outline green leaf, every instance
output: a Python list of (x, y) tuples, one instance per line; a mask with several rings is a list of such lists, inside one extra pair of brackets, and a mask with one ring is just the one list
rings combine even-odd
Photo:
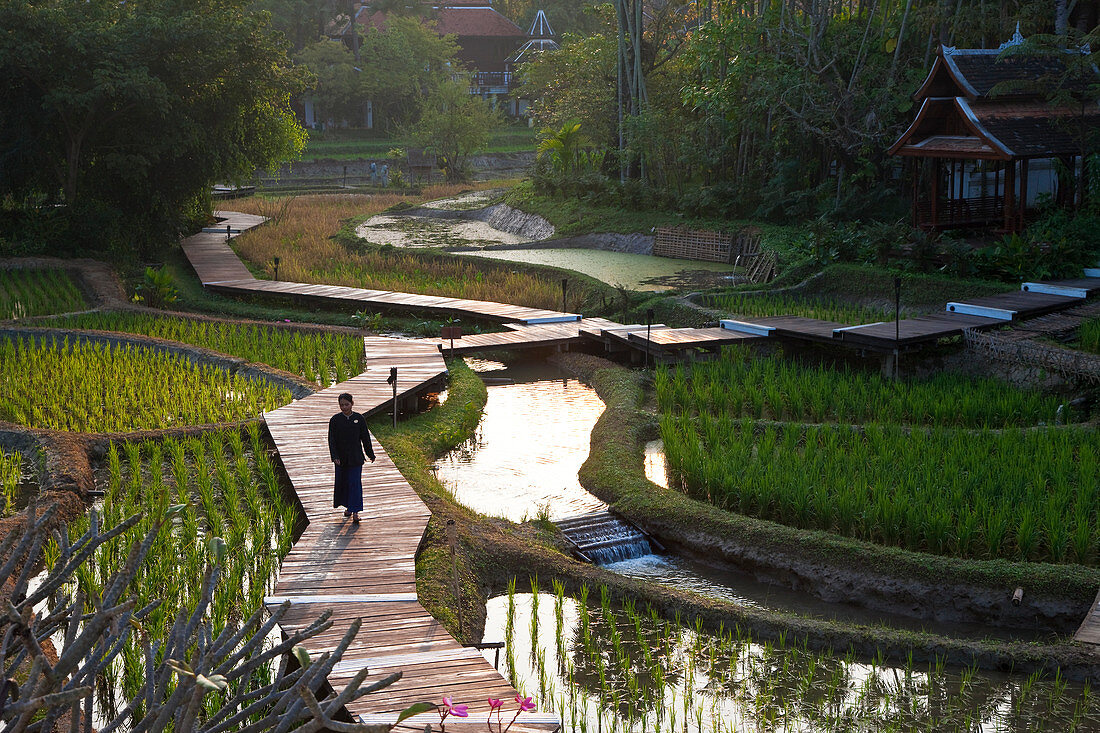
[(413, 716), (427, 712), (435, 711), (437, 707), (435, 704), (427, 702), (417, 702), (402, 711), (397, 719), (396, 724), (399, 724), (406, 719)]
[(296, 646), (291, 650), (294, 656), (302, 668), (308, 667), (310, 663), (310, 656), (307, 650), (301, 646)]

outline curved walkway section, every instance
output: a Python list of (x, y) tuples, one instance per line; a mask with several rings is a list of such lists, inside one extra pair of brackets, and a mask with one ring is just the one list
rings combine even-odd
[(184, 240), (183, 249), (203, 285), (213, 290), (234, 294), (250, 294), (261, 293), (338, 303), (360, 303), (390, 310), (422, 312), (426, 310), (444, 314), (526, 324), (554, 323), (580, 321), (581, 315), (492, 302), (355, 288), (256, 279), (230, 248), (228, 242), (231, 236), (264, 222), (263, 217), (233, 212), (220, 211), (215, 213), (221, 221), (219, 226), (209, 227), (199, 234)]
[[(471, 707), (471, 721), (448, 720), (447, 730), (483, 729), (488, 697), (510, 700), (517, 693), (476, 649), (463, 647), (417, 602), (414, 557), (431, 514), (382, 448), (375, 444), (376, 461), (363, 467), (364, 507), (359, 526), (332, 507), (333, 470), (327, 447), (327, 423), (337, 409), (337, 394), (351, 392), (358, 411), (370, 414), (389, 409), (394, 394), (388, 380), (391, 366), (398, 369), (399, 398), (425, 390), (447, 373), (442, 357), (434, 345), (383, 338), (365, 339), (368, 367), (365, 373), (263, 416), (310, 524), (283, 562), (279, 580), (268, 604), (292, 603), (283, 621), (284, 631), (291, 632), (310, 623), (325, 611), (332, 611), (335, 623), (328, 632), (311, 640), (310, 652), (316, 654), (332, 649), (354, 619), (363, 619), (362, 628), (329, 680), (339, 690), (364, 666), (370, 670), (366, 685), (401, 670), (401, 680), (380, 692), (367, 695), (347, 706), (360, 723), (393, 725), (402, 709), (421, 701), (439, 703), (445, 695)], [(534, 713), (523, 716), (514, 731), (553, 731), (559, 728), (557, 716)], [(421, 730), (438, 716), (428, 714), (407, 720), (410, 729)]]
[[(287, 633), (309, 624), (325, 611), (332, 611), (334, 623), (328, 632), (311, 639), (307, 648), (314, 655), (334, 649), (351, 622), (362, 618), (362, 628), (328, 679), (339, 690), (365, 667), (370, 671), (366, 686), (400, 670), (402, 679), (382, 691), (361, 697), (346, 707), (356, 720), (366, 724), (394, 725), (400, 712), (417, 701), (439, 704), (445, 695), (470, 706), (470, 719), (448, 719), (448, 731), (483, 731), (490, 697), (508, 700), (518, 694), (476, 649), (463, 647), (417, 602), (414, 558), (431, 514), (380, 446), (375, 444), (376, 461), (363, 467), (364, 505), (359, 526), (332, 507), (333, 469), (327, 446), (327, 422), (337, 409), (337, 395), (345, 391), (354, 395), (356, 410), (368, 415), (388, 410), (394, 398), (389, 369), (397, 367), (399, 400), (442, 384), (447, 372), (438, 344), (374, 337), (364, 339), (367, 370), (358, 376), (263, 415), (309, 524), (282, 563), (279, 580), (267, 605), (292, 604), (281, 625)], [(183, 241), (184, 251), (204, 285), (235, 283), (237, 290), (260, 291), (269, 281), (256, 280), (227, 244), (229, 237), (265, 221), (262, 217), (232, 213), (222, 223)], [(548, 733), (561, 727), (556, 714), (525, 713), (511, 729), (519, 733)], [(421, 731), (439, 717), (431, 712), (405, 720), (400, 728)], [(500, 305), (501, 311), (531, 318), (552, 314)], [(326, 287), (300, 285), (304, 290)]]

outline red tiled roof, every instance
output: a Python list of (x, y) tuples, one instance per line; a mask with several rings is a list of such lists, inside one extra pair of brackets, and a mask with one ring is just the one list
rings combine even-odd
[[(441, 35), (454, 35), (458, 37), (496, 37), (525, 39), (526, 35), (517, 25), (496, 11), (486, 1), (462, 0), (439, 7), (434, 7), (428, 18), (435, 21), (435, 30)], [(357, 21), (362, 27), (380, 30), (385, 28), (386, 12), (371, 13), (365, 6), (358, 16)]]

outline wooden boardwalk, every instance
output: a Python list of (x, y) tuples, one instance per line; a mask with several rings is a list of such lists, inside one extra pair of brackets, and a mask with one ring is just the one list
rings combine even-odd
[[(517, 693), (476, 649), (463, 647), (417, 602), (414, 558), (431, 514), (379, 445), (375, 445), (377, 461), (363, 466), (364, 508), (359, 526), (332, 507), (333, 469), (327, 448), (327, 423), (337, 409), (336, 395), (346, 391), (354, 395), (356, 410), (368, 414), (388, 410), (391, 402), (390, 367), (397, 367), (399, 397), (427, 389), (447, 373), (436, 344), (375, 337), (364, 339), (368, 367), (363, 374), (263, 416), (310, 524), (284, 560), (270, 605), (292, 602), (282, 624), (289, 633), (312, 622), (324, 611), (333, 611), (334, 626), (308, 643), (312, 655), (332, 649), (355, 618), (364, 620), (359, 634), (329, 678), (334, 688), (342, 688), (362, 667), (370, 669), (367, 685), (399, 670), (402, 680), (380, 692), (368, 695), (348, 705), (349, 712), (363, 723), (393, 724), (401, 710), (417, 701), (440, 703), (444, 695), (471, 707), (469, 720), (448, 719), (447, 730), (483, 730), (488, 696), (510, 701)], [(555, 714), (533, 713), (523, 715), (513, 730), (548, 732), (561, 727)], [(439, 717), (433, 713), (409, 719), (401, 727), (418, 731)]]
[[(363, 619), (361, 630), (328, 679), (339, 690), (365, 666), (370, 672), (366, 685), (400, 670), (403, 678), (381, 692), (367, 695), (347, 705), (348, 712), (361, 723), (393, 725), (401, 711), (416, 701), (440, 704), (444, 695), (470, 707), (470, 719), (448, 719), (448, 731), (484, 731), (488, 697), (500, 698), (508, 704), (517, 693), (476, 649), (461, 646), (417, 601), (414, 558), (431, 514), (379, 444), (374, 446), (377, 460), (363, 467), (364, 507), (359, 526), (332, 507), (333, 468), (327, 448), (327, 421), (338, 409), (336, 395), (349, 391), (355, 398), (355, 410), (368, 415), (391, 410), (394, 389), (387, 381), (391, 367), (397, 367), (398, 401), (445, 384), (446, 368), (437, 342), (365, 337), (366, 370), (358, 376), (264, 415), (282, 462), (307, 517), (308, 525), (283, 562), (269, 606), (292, 603), (281, 625), (289, 633), (312, 622), (324, 611), (332, 611), (334, 626), (309, 641), (307, 648), (314, 655), (333, 649), (354, 620)], [(527, 323), (542, 320), (578, 321), (578, 316), (505, 305), (347, 288), (255, 280), (227, 243), (226, 225), (231, 236), (263, 222), (264, 218), (222, 211), (225, 222), (183, 241), (184, 252), (205, 286), (236, 293), (268, 292), (353, 303), (395, 304)], [(511, 729), (519, 733), (547, 733), (561, 728), (557, 715), (538, 712), (524, 714)], [(404, 721), (399, 729), (420, 731), (439, 716), (431, 712)]]
[(1100, 593), (1099, 591), (1097, 597), (1074, 637), (1076, 641), (1100, 647)]
[(361, 307), (366, 306), (400, 312), (434, 312), (442, 315), (477, 318), (499, 322), (514, 322), (528, 325), (580, 321), (581, 315), (493, 302), (357, 288), (256, 279), (229, 246), (226, 226), (231, 234), (237, 234), (266, 221), (263, 217), (224, 211), (215, 212), (222, 222), (184, 240), (183, 249), (203, 285), (210, 289), (231, 294), (246, 295), (262, 293), (301, 300)]

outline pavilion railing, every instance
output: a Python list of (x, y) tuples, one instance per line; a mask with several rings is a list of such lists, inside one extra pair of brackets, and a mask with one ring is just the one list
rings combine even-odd
[(931, 199), (925, 198), (918, 199), (916, 209), (916, 223), (919, 227), (927, 229), (941, 229), (961, 226), (1004, 222), (1004, 200), (998, 196), (985, 196), (962, 199), (941, 199), (936, 202), (934, 219)]

